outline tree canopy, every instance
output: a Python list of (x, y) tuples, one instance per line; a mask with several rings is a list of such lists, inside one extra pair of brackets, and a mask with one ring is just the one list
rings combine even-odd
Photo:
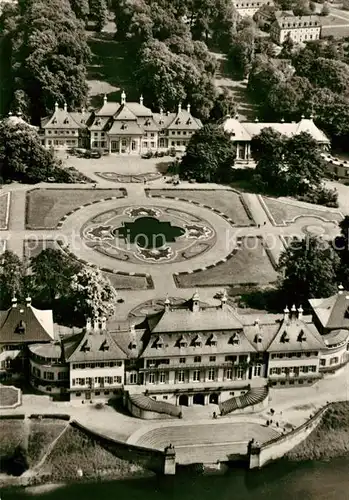
[(229, 182), (232, 178), (232, 169), (236, 155), (235, 148), (228, 134), (225, 133), (222, 128), (217, 125), (208, 124), (194, 134), (190, 140), (179, 168), (180, 176), (187, 179), (194, 179), (199, 182)]
[(13, 19), (12, 15), (5, 13), (2, 20), (4, 27), (4, 36), (0, 44), (7, 44), (8, 49), (7, 55), (12, 68), (11, 77), (12, 95), (18, 90), (24, 91), (24, 102), (29, 111), (29, 115), (35, 124), (39, 124), (40, 117), (45, 116), (49, 111), (54, 109), (54, 102), (66, 102), (73, 109), (83, 105), (86, 101), (88, 87), (86, 81), (86, 66), (90, 59), (91, 55), (84, 30), (84, 24), (76, 18), (68, 0), (40, 0), (33, 2), (22, 2), (18, 5), (17, 16)]
[(313, 237), (308, 237), (300, 241), (294, 240), (280, 257), (279, 266), (282, 278), (281, 288), (286, 297), (297, 303), (305, 303), (310, 298), (323, 297), (327, 297), (335, 293), (337, 289), (336, 280), (339, 263), (339, 257), (331, 246), (323, 240)]
[(29, 183), (43, 182), (54, 179), (57, 182), (72, 182), (80, 177), (80, 175), (63, 168), (60, 162), (56, 159), (51, 151), (46, 149), (41, 145), (41, 141), (35, 128), (24, 123), (12, 123), (11, 119), (6, 119), (0, 122), (0, 178), (4, 181), (12, 180)]

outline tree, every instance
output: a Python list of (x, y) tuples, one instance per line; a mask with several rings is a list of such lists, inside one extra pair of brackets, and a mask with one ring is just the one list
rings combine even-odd
[(71, 296), (77, 313), (86, 317), (104, 316), (107, 317), (111, 316), (115, 311), (117, 299), (118, 298), (116, 290), (112, 286), (109, 280), (105, 278), (101, 271), (85, 267), (78, 272), (72, 279), (70, 284)]
[(89, 0), (89, 14), (91, 18), (95, 23), (97, 32), (101, 32), (107, 21), (108, 15), (107, 0)]
[(87, 19), (89, 15), (90, 10), (89, 7), (89, 0), (70, 0), (71, 7), (77, 18), (82, 20), (85, 22)]
[(307, 108), (306, 104), (312, 93), (312, 87), (307, 78), (295, 76), (288, 80), (278, 82), (271, 86), (263, 106), (263, 116), (276, 120), (285, 119), (286, 121), (298, 119), (300, 112), (304, 112)]
[(271, 128), (264, 128), (259, 135), (253, 138), (251, 143), (251, 147), (254, 152), (254, 155), (257, 161), (256, 170), (256, 179), (263, 189), (272, 188), (276, 192), (282, 192), (285, 188), (285, 176), (286, 166), (284, 158), (285, 149), (284, 144), (285, 138), (278, 132)]
[(24, 123), (12, 123), (9, 119), (5, 119), (0, 124), (0, 176), (3, 181), (12, 180), (29, 183), (45, 181), (52, 177), (57, 182), (71, 182), (72, 180), (70, 172), (60, 167), (60, 163), (54, 157), (52, 152), (47, 150), (42, 146), (36, 129)]
[(349, 290), (349, 217), (347, 214), (339, 224), (340, 230), (340, 236), (335, 239), (334, 244), (336, 250), (339, 256), (340, 260), (340, 266), (338, 272), (338, 282), (342, 284), (346, 290)]
[(29, 113), (34, 124), (39, 124), (41, 117), (47, 115), (54, 107), (55, 102), (66, 102), (72, 109), (79, 107), (86, 103), (88, 87), (86, 81), (86, 66), (92, 56), (88, 46), (83, 23), (77, 19), (71, 8), (69, 0), (39, 0), (35, 2), (21, 2), (21, 15), (16, 19), (16, 23), (8, 33), (12, 70), (11, 77), (13, 94), (16, 90), (22, 90), (27, 97), (29, 104)]
[(342, 9), (348, 11), (349, 9), (349, 0), (343, 0), (342, 5)]
[(237, 107), (231, 92), (226, 89), (224, 89), (222, 93), (218, 95), (214, 102), (214, 104), (210, 112), (210, 121), (218, 122), (228, 115), (235, 116), (237, 109)]
[(199, 182), (229, 182), (232, 178), (232, 169), (236, 154), (234, 145), (229, 136), (217, 125), (208, 124), (194, 134), (190, 140), (183, 158), (182, 159), (179, 169), (181, 177), (187, 179), (195, 179)]
[(289, 32), (282, 45), (282, 49), (279, 55), (280, 58), (289, 59), (293, 56), (292, 55), (294, 47), (294, 42)]
[(311, 12), (311, 13), (315, 13), (316, 9), (316, 5), (315, 2), (311, 1), (309, 3), (309, 8)]
[(329, 7), (327, 3), (324, 3), (323, 7), (320, 14), (322, 16), (328, 16), (330, 12), (330, 11)]
[(68, 257), (60, 250), (51, 248), (47, 248), (31, 259), (31, 277), (32, 297), (42, 305), (54, 307), (56, 301), (69, 295), (69, 288), (72, 278), (82, 269), (82, 265)]
[(0, 256), (0, 309), (4, 309), (10, 306), (12, 298), (16, 296), (20, 301), (24, 299), (24, 292), (23, 288), (25, 272), (25, 267), (19, 257), (11, 251), (7, 250)]
[(289, 138), (285, 143), (285, 161), (287, 166), (286, 175), (287, 190), (290, 194), (297, 195), (301, 195), (312, 189), (319, 187), (322, 181), (325, 176), (326, 166), (317, 143), (310, 134), (306, 132), (302, 132)]
[(240, 31), (232, 37), (228, 53), (228, 59), (233, 71), (240, 75), (241, 77), (245, 78), (248, 74), (251, 68), (254, 57), (255, 51), (255, 33), (253, 28), (248, 27)]
[(282, 278), (281, 289), (285, 293), (286, 297), (294, 302), (305, 303), (309, 298), (322, 297), (327, 297), (335, 293), (337, 288), (336, 281), (336, 277), (339, 265), (339, 257), (330, 245), (326, 242), (315, 237), (308, 237), (301, 240), (293, 241), (280, 257), (279, 268)]

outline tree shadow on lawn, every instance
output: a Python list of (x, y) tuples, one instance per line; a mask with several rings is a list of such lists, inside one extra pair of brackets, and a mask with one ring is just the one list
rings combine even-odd
[(255, 290), (240, 295), (238, 302), (239, 307), (245, 308), (245, 307), (259, 310), (263, 310), (272, 313), (281, 313), (286, 305), (285, 300), (285, 296), (279, 288), (271, 288), (264, 290)]
[[(98, 80), (106, 82), (114, 87), (121, 88), (127, 93), (127, 97), (129, 101), (138, 100), (139, 96), (135, 86), (134, 73), (135, 66), (134, 47), (131, 42), (121, 42), (117, 41), (107, 33), (102, 33), (90, 37), (89, 41), (89, 45), (93, 55), (91, 64), (88, 68), (88, 80)], [(113, 93), (109, 95), (110, 100), (114, 100), (115, 95)], [(119, 99), (119, 91), (115, 92)]]

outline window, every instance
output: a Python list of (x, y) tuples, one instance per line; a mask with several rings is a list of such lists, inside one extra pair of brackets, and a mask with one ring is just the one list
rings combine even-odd
[(186, 363), (186, 358), (182, 357), (183, 358), (179, 358), (179, 363), (183, 364)]
[(237, 371), (237, 377), (238, 379), (242, 379), (243, 378), (245, 373), (243, 369), (242, 368), (238, 368)]
[(171, 141), (171, 145), (174, 146), (175, 146), (175, 141)]
[(98, 396), (100, 395), (100, 391), (95, 391), (95, 395)]
[(254, 367), (254, 376), (261, 376), (262, 365), (260, 364), (256, 364)]
[(208, 380), (212, 381), (215, 380), (215, 371), (214, 369), (210, 369), (208, 372)]
[(147, 360), (147, 365), (148, 369), (150, 367), (154, 367), (156, 364), (156, 360), (154, 359), (149, 359), (151, 360)]
[(201, 362), (201, 356), (195, 356), (194, 358), (194, 362), (197, 363), (197, 362)]
[(136, 384), (137, 382), (137, 373), (131, 373), (129, 379), (129, 383), (132, 384)]
[(110, 391), (106, 390), (105, 392), (104, 390), (104, 395), (109, 395)]
[(216, 356), (210, 356), (209, 359), (210, 362), (215, 362), (216, 360)]
[(115, 377), (114, 378), (114, 383), (121, 384), (122, 382), (122, 378), (121, 376), (117, 376)]
[(326, 366), (326, 359), (320, 359), (320, 366)]
[(337, 364), (339, 360), (339, 359), (338, 357), (334, 357), (330, 359), (330, 365)]
[(155, 143), (153, 140), (151, 143), (151, 147), (154, 148), (155, 148)]
[(177, 377), (178, 382), (184, 382), (185, 378), (185, 374), (184, 371), (179, 371)]
[(177, 135), (181, 135), (181, 131), (177, 131)]
[(183, 135), (186, 135), (188, 133), (185, 131), (183, 131)]
[(163, 397), (164, 400), (167, 400), (168, 398), (167, 394), (166, 396), (165, 394)]
[(159, 382), (161, 383), (165, 383), (166, 381), (166, 377), (165, 372), (160, 372), (159, 378)]
[(107, 376), (109, 377), (105, 377), (105, 383), (110, 384), (114, 383), (113, 382), (113, 377)]
[(151, 133), (150, 136), (153, 137), (154, 137), (154, 133)]
[(150, 384), (154, 384), (155, 382), (155, 374), (153, 373), (149, 373), (149, 376), (148, 381)]
[(246, 355), (240, 355), (239, 359), (239, 363), (247, 363), (248, 356)]
[(235, 363), (237, 359), (237, 356), (225, 356), (225, 360), (226, 362), (230, 362)]
[(44, 379), (50, 380), (54, 380), (54, 373), (52, 372), (44, 372)]
[(200, 381), (200, 371), (198, 370), (194, 370), (193, 373), (193, 381), (198, 382)]
[(76, 397), (80, 397), (81, 396), (81, 392), (76, 392)]

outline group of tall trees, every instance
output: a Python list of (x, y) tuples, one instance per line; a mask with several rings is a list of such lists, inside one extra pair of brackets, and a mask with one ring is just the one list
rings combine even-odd
[(282, 278), (280, 291), (292, 301), (307, 303), (308, 298), (327, 297), (336, 292), (338, 285), (342, 285), (346, 290), (349, 290), (349, 216), (347, 216), (339, 223), (340, 229), (340, 236), (333, 241), (328, 241), (312, 236), (307, 237), (302, 240), (294, 240), (282, 255), (279, 262), (279, 268), (282, 274)]
[(289, 137), (285, 136), (271, 128), (265, 128), (252, 141), (252, 146), (257, 163), (255, 174), (255, 178), (263, 189), (278, 195), (290, 195), (309, 202), (325, 204), (329, 206), (337, 206), (337, 193), (324, 187), (322, 183), (326, 170), (326, 165), (321, 156), (317, 143), (309, 133), (305, 132)]
[(207, 42), (222, 46), (235, 30), (236, 22), (236, 14), (230, 0), (175, 0), (170, 2), (166, 0), (113, 0), (112, 5), (116, 22), (118, 39), (122, 41), (129, 40), (134, 48), (134, 56), (137, 60), (136, 80), (147, 104), (157, 109), (161, 107), (170, 110), (175, 110), (179, 102), (190, 102), (194, 114), (204, 120), (208, 119), (218, 97), (212, 80), (216, 69), (216, 59), (208, 52)]
[(41, 118), (53, 110), (55, 101), (61, 103), (66, 102), (72, 109), (84, 105), (87, 97), (86, 68), (91, 56), (84, 28), (84, 23), (77, 18), (71, 8), (69, 0), (21, 0), (18, 4), (14, 4), (5, 9), (0, 19), (2, 65), (6, 67), (6, 80), (7, 88), (3, 89), (7, 97), (3, 112), (13, 109), (21, 112), (33, 123), (38, 125)]
[(108, 317), (114, 313), (118, 298), (117, 293), (109, 281), (99, 270), (86, 267), (66, 255), (59, 250), (49, 248), (43, 250), (26, 264), (14, 253), (6, 251), (2, 254), (0, 262), (0, 303), (2, 310), (10, 306), (12, 297), (16, 296), (19, 301), (24, 301), (26, 296), (31, 296), (34, 306), (53, 309), (54, 320), (67, 325), (80, 325), (84, 323), (86, 317), (103, 316)]
[(291, 41), (286, 41), (278, 59), (264, 54), (256, 54), (250, 65), (248, 87), (251, 96), (260, 106), (260, 115), (264, 121), (298, 120), (302, 114), (308, 116), (313, 115), (317, 123), (324, 131), (328, 133), (335, 145), (346, 147), (349, 142), (349, 51), (345, 49), (345, 45), (329, 40), (323, 40), (308, 42), (304, 48), (294, 48)]

